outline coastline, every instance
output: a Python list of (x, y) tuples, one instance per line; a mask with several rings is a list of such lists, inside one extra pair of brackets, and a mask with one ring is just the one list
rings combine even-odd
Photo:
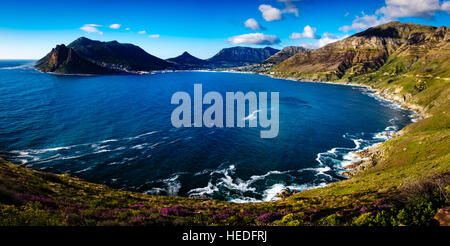
[[(349, 81), (321, 81), (305, 80), (292, 77), (283, 78), (272, 74), (227, 70), (185, 70), (188, 72), (221, 72), (228, 73), (251, 74), (266, 76), (276, 79), (281, 79), (296, 82), (331, 84), (337, 85), (359, 87), (367, 89), (372, 96), (377, 98), (377, 100), (382, 100), (393, 104), (404, 110), (413, 111), (409, 116), (412, 122), (406, 126), (408, 126), (431, 116), (424, 113), (423, 107), (415, 104), (410, 104), (403, 101), (397, 96), (389, 94), (384, 91), (365, 84), (351, 82)], [(359, 150), (351, 151), (346, 155), (350, 155), (353, 159), (340, 162), (345, 170), (340, 173), (348, 179), (369, 167), (374, 166), (374, 161), (380, 150), (380, 145), (388, 141), (403, 135), (405, 126), (401, 129), (393, 132), (388, 132), (384, 131), (376, 134), (386, 138), (384, 141), (370, 145)], [(268, 202), (276, 201), (276, 198), (286, 197), (301, 191), (285, 188), (274, 196), (275, 199)], [(309, 189), (305, 189), (310, 190), (325, 187), (332, 183), (341, 182), (336, 180), (336, 182), (332, 182)], [(317, 160), (323, 152), (318, 154)]]
[[(272, 78), (287, 80), (295, 82), (333, 84), (365, 88), (371, 92), (373, 91), (372, 95), (381, 99), (398, 105), (404, 109), (413, 111), (415, 114), (410, 115), (411, 119), (418, 114), (420, 117), (425, 118), (421, 111), (416, 111), (408, 104), (402, 103), (404, 102), (392, 100), (393, 96), (389, 97), (380, 90), (375, 89), (367, 85), (356, 83), (339, 81), (337, 82), (317, 81), (305, 80), (294, 78), (287, 78), (279, 77), (269, 74), (248, 72), (244, 72), (228, 70), (177, 70), (173, 71), (164, 71), (167, 72), (214, 72), (233, 73), (254, 74), (268, 76)], [(350, 154), (354, 157), (353, 160), (345, 160), (341, 161), (342, 167), (347, 170), (341, 172), (342, 175), (350, 177), (360, 172), (363, 167), (371, 165), (370, 161), (377, 152), (378, 152), (380, 144), (392, 138), (387, 138), (387, 139), (379, 143), (377, 143), (356, 151), (351, 151), (347, 154)], [(402, 129), (389, 136), (393, 138), (402, 135)], [(327, 183), (325, 186), (329, 185), (329, 184), (339, 182), (339, 181)], [(317, 187), (313, 187), (310, 189), (315, 189), (319, 187), (325, 187), (321, 185)], [(283, 190), (273, 197), (275, 197), (284, 192)], [(83, 75), (86, 76), (96, 76), (94, 75)], [(343, 161), (348, 164), (343, 165)], [(42, 73), (48, 73), (37, 70)], [(69, 74), (60, 74), (64, 76)], [(138, 73), (133, 75), (139, 75)], [(410, 122), (414, 124), (414, 121)], [(258, 201), (259, 203), (264, 201)]]
[[(361, 172), (367, 168), (375, 165), (376, 156), (380, 151), (380, 145), (388, 141), (403, 135), (404, 133), (404, 128), (421, 120), (431, 116), (424, 113), (424, 108), (418, 105), (406, 103), (396, 96), (388, 94), (388, 93), (382, 90), (374, 88), (368, 85), (346, 81), (338, 81), (334, 82), (328, 81), (321, 81), (305, 80), (292, 77), (285, 78), (270, 74), (254, 73), (255, 74), (263, 75), (278, 79), (282, 79), (297, 82), (332, 84), (347, 86), (353, 86), (365, 88), (370, 91), (373, 91), (372, 96), (373, 96), (398, 106), (404, 110), (412, 111), (413, 113), (408, 116), (411, 118), (411, 123), (399, 130), (397, 130), (393, 133), (384, 141), (366, 147), (360, 150), (348, 153), (349, 155), (353, 155), (353, 160), (350, 160), (348, 164), (342, 165), (347, 171), (343, 171), (341, 174), (349, 178)], [(377, 134), (385, 133), (384, 131)]]

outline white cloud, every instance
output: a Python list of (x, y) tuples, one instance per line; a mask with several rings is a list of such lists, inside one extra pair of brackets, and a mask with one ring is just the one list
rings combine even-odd
[(148, 33), (144, 30), (140, 31), (139, 30), (138, 34), (144, 34)]
[(276, 36), (272, 35), (266, 35), (262, 33), (252, 33), (248, 34), (245, 34), (231, 37), (227, 39), (227, 41), (233, 44), (248, 44), (265, 45), (269, 45), (276, 44), (280, 43), (280, 39)]
[(285, 9), (281, 11), (284, 13), (292, 13), (296, 15), (294, 16), (298, 16), (299, 14), (298, 8), (292, 3), (298, 0), (278, 0), (278, 2), (283, 2), (285, 5)]
[(298, 45), (311, 49), (317, 49), (329, 44), (332, 43), (336, 42), (345, 38), (349, 36), (348, 35), (342, 36), (337, 36), (333, 34), (325, 32), (322, 36), (322, 37), (314, 42), (303, 42)]
[(307, 38), (314, 39), (319, 39), (320, 37), (315, 34), (316, 32), (316, 28), (312, 28), (312, 27), (308, 25), (306, 26), (305, 26), (303, 31), (304, 32), (300, 33), (295, 32), (290, 35), (290, 38), (293, 39)]
[(265, 28), (262, 28), (256, 20), (252, 18), (249, 19), (245, 21), (245, 24), (244, 22), (245, 27), (249, 28), (253, 30), (258, 30), (256, 29), (262, 30)]
[(339, 28), (339, 30), (346, 32), (353, 30), (361, 30), (366, 29), (370, 27), (386, 23), (393, 20), (392, 18), (389, 18), (385, 16), (380, 17), (376, 15), (367, 15), (363, 13), (361, 17), (357, 16), (356, 16), (351, 25), (346, 25)]
[(100, 33), (98, 34), (103, 35), (103, 34), (104, 33), (97, 28), (102, 26), (101, 25), (93, 24), (86, 24), (84, 25), (80, 28), (80, 29), (88, 33)]
[(299, 11), (297, 7), (294, 3), (295, 2), (300, 1), (298, 0), (277, 0), (277, 2), (283, 3), (285, 7), (285, 8), (281, 10), (270, 5), (266, 4), (261, 4), (258, 9), (261, 11), (264, 19), (269, 22), (272, 21), (281, 20), (282, 18), (282, 14), (293, 14), (298, 17), (299, 15)]
[(111, 29), (118, 29), (122, 26), (119, 24), (113, 24), (109, 26)]
[(297, 32), (295, 32), (290, 35), (290, 39), (301, 39), (302, 38), (302, 34)]
[(151, 38), (158, 38), (161, 36), (158, 34), (152, 34), (147, 37)]
[(372, 15), (367, 15), (363, 13), (361, 17), (357, 16), (353, 21), (352, 25), (348, 25), (340, 27), (339, 30), (346, 32), (353, 30), (359, 30), (366, 29), (370, 27), (386, 23), (397, 19), (403, 17), (418, 17), (422, 18), (429, 19), (433, 18), (436, 12), (440, 11), (444, 11), (450, 14), (450, 1), (446, 1), (442, 3), (438, 0), (385, 0), (386, 5), (379, 9)]
[(129, 28), (125, 28), (125, 30), (129, 31), (131, 29)]
[(446, 1), (448, 2), (444, 2), (441, 6), (442, 11), (444, 11), (450, 14), (450, 1)]
[(375, 12), (380, 15), (380, 13), (393, 18), (406, 17), (419, 17), (423, 18), (430, 19), (434, 16), (437, 11), (448, 11), (449, 2), (447, 1), (441, 4), (439, 0), (386, 0), (386, 5)]
[(262, 12), (262, 15), (265, 20), (269, 22), (271, 21), (280, 20), (282, 19), (282, 12), (278, 9), (266, 4), (261, 4), (258, 9)]

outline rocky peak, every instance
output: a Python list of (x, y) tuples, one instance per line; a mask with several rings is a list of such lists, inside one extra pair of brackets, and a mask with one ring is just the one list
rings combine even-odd
[(186, 51), (184, 52), (183, 52), (181, 56), (193, 56), (191, 54)]
[(265, 63), (278, 64), (296, 54), (300, 52), (306, 52), (310, 50), (303, 47), (297, 46), (289, 46), (284, 48), (283, 49), (270, 57), (263, 62)]

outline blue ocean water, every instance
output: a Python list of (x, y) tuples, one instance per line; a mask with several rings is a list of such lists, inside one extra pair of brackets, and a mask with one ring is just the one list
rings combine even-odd
[[(116, 188), (163, 195), (197, 196), (238, 202), (270, 200), (284, 188), (302, 190), (321, 186), (344, 178), (341, 174), (348, 162), (354, 158), (353, 152), (388, 139), (390, 133), (395, 132), (411, 122), (411, 112), (403, 110), (396, 105), (373, 96), (371, 92), (361, 87), (288, 81), (259, 75), (227, 73), (197, 72), (177, 72), (153, 75), (125, 76), (61, 76), (42, 73), (35, 70), (30, 66), (31, 61), (0, 61), (0, 156), (10, 161), (33, 169), (72, 174), (93, 182), (102, 183)], [(176, 106), (169, 103), (174, 92), (183, 91), (193, 94), (193, 86), (196, 82), (203, 84), (203, 92), (218, 91), (223, 95), (227, 92), (280, 92), (280, 125), (278, 137), (271, 139), (260, 138), (260, 128), (174, 128), (171, 123), (171, 113)]]

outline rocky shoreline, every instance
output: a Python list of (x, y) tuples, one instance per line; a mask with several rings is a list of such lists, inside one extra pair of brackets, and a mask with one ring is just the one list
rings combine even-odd
[[(377, 89), (364, 84), (355, 83), (348, 81), (336, 81), (306, 80), (293, 77), (279, 77), (273, 74), (259, 74), (264, 75), (274, 78), (289, 80), (299, 82), (317, 83), (334, 84), (363, 87), (375, 92), (373, 95), (399, 105), (402, 109), (414, 111), (413, 118), (418, 120), (430, 117), (430, 115), (426, 114), (422, 106), (414, 104), (406, 103), (406, 96), (398, 95), (396, 94), (400, 94), (400, 90), (395, 91), (395, 94), (390, 93), (385, 89)], [(376, 165), (382, 156), (382, 152), (380, 148), (380, 143), (371, 146), (359, 151), (353, 153), (359, 157), (358, 159), (346, 166), (347, 171), (343, 172), (342, 174), (350, 178), (355, 175), (362, 172), (367, 169)], [(283, 190), (277, 197), (288, 197), (298, 192), (298, 191)], [(388, 140), (401, 136), (404, 132), (403, 129), (388, 136)], [(410, 124), (417, 122), (418, 121), (414, 121)]]

